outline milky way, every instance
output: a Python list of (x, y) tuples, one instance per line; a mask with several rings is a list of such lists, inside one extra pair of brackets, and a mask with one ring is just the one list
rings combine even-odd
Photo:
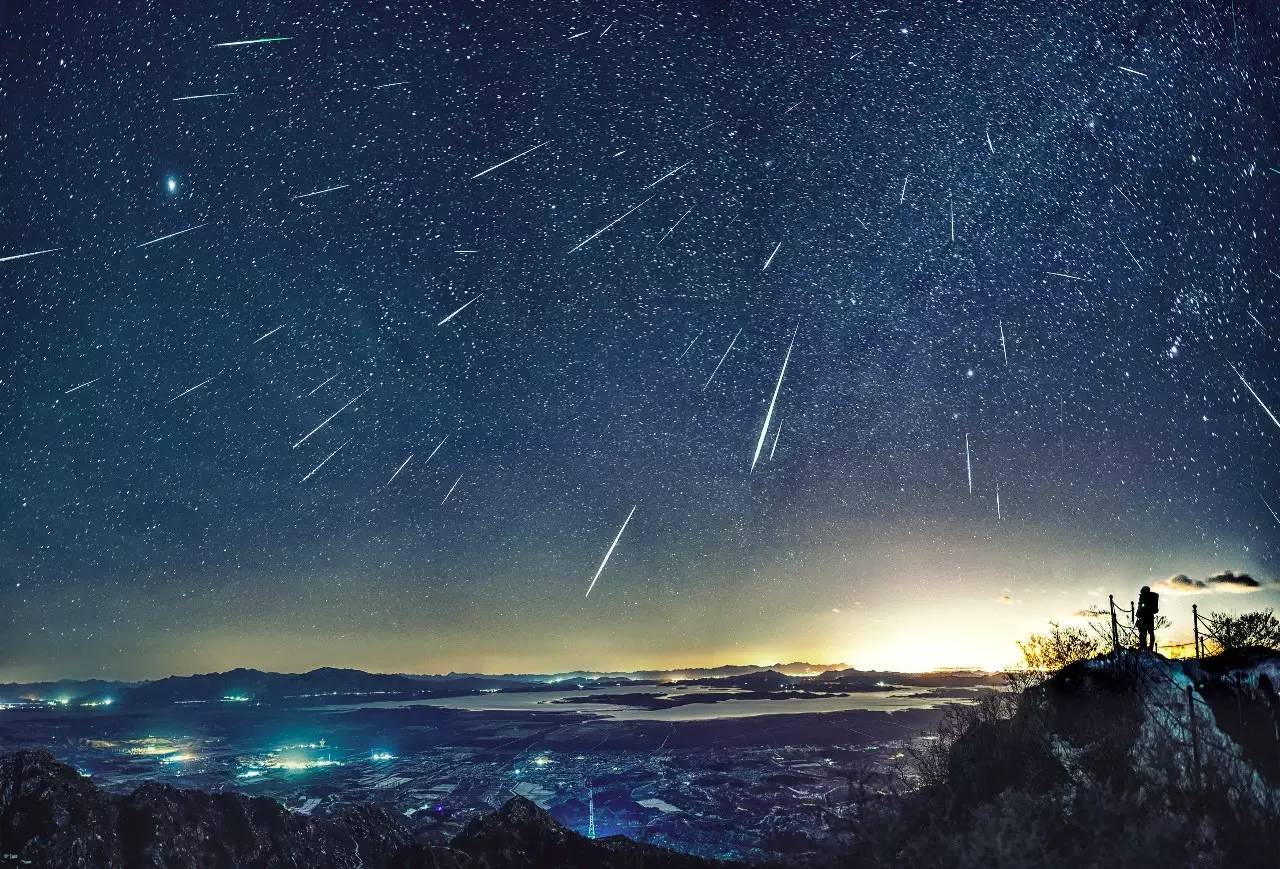
[[(1278, 19), (1272, 4), (1185, 3), (694, 4), (278, 7), (268, 13), (162, 4), (110, 13), (13, 3), (0, 8), (0, 427), (0, 676), (149, 675), (237, 666), (514, 670), (814, 659), (893, 663), (892, 650), (933, 635), (929, 662), (985, 661), (1032, 625), (1171, 574), (1280, 573), (1280, 534), (1264, 501), (1280, 502), (1280, 351)], [(629, 520), (590, 596), (582, 596), (624, 515)]]

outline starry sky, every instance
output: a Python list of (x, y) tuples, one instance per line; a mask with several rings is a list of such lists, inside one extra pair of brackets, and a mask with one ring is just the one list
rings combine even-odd
[(1271, 3), (832, 3), (174, 4), (0, 5), (0, 678), (144, 677), (232, 668), (535, 672), (806, 660), (899, 668), (1008, 664), (1025, 632), (1172, 575), (1244, 571), (1260, 580), (1254, 594), (1224, 596), (1213, 583), (1165, 599), (1179, 639), (1193, 599), (1204, 609), (1280, 603), (1280, 422), (1280, 106), (1277, 101), (1280, 17)]

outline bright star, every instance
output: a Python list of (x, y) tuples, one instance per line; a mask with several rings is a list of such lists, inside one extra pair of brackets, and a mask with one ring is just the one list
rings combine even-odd
[(166, 179), (166, 187), (169, 193), (174, 193), (177, 191), (178, 183), (176, 177), (171, 176)]

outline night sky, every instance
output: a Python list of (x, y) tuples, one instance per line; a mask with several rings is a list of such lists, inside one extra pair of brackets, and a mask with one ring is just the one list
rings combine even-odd
[(1246, 571), (1262, 585), (1253, 595), (1164, 595), (1176, 640), (1189, 633), (1185, 609), (1276, 605), (1280, 555), (1280, 306), (1280, 16), (1271, 2), (586, 4), (253, 4), (0, 4), (0, 678), (142, 677), (232, 668), (535, 672), (806, 660), (901, 668), (1010, 662), (1025, 632), (1171, 576)]

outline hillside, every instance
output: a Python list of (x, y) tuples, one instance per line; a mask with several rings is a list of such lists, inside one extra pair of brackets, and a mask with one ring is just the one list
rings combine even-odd
[(213, 794), (150, 783), (125, 796), (111, 795), (45, 752), (19, 752), (0, 757), (0, 866), (35, 866), (50, 869), (136, 867), (307, 867), (311, 869), (485, 869), (489, 867), (597, 867), (601, 869), (698, 869), (721, 865), (617, 837), (592, 841), (564, 827), (531, 802), (516, 796), (493, 815), (473, 821), (447, 846), (416, 842), (401, 817), (376, 807), (355, 808), (333, 819), (313, 819), (287, 810), (274, 800), (229, 793)]
[(1235, 651), (1203, 662), (1167, 660), (1151, 653), (1128, 652), (1075, 663), (1019, 693), (991, 694), (974, 706), (954, 709), (939, 737), (916, 754), (913, 778), (895, 794), (862, 793), (857, 812), (843, 830), (836, 866), (917, 867), (1135, 866), (1273, 867), (1280, 834), (1280, 725), (1280, 654), (1262, 649)]

